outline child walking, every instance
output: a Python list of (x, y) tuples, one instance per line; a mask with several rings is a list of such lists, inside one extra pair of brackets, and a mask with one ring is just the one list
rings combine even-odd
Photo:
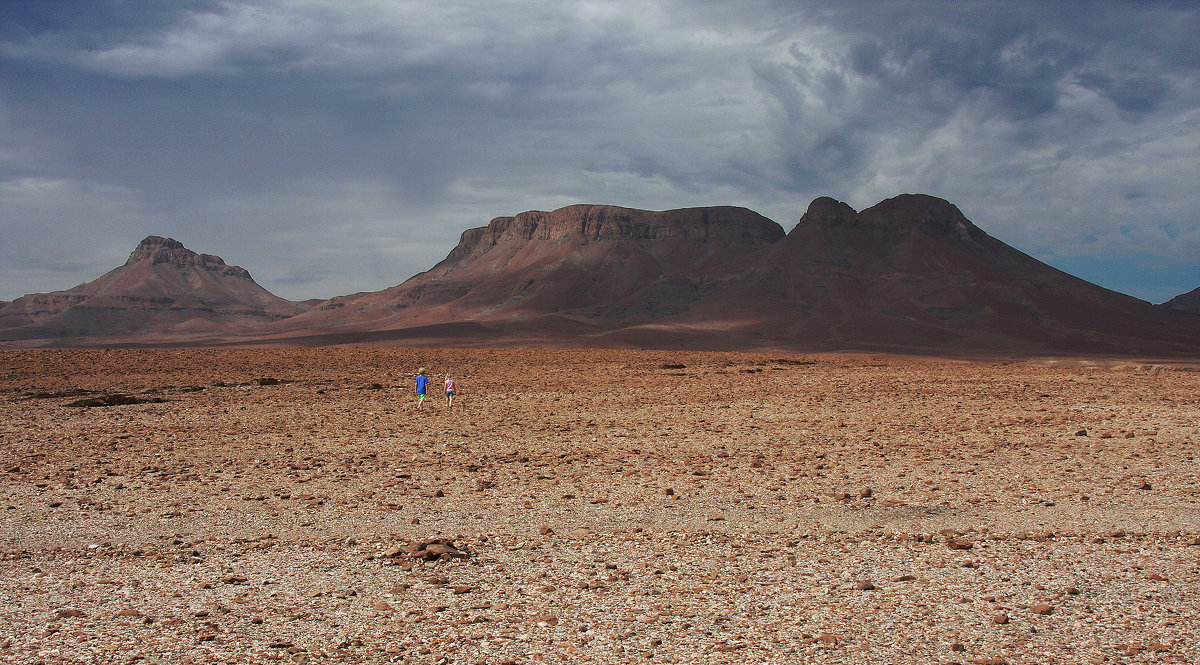
[(447, 373), (445, 381), (445, 391), (447, 403), (447, 409), (452, 407), (455, 394), (455, 383), (453, 377)]
[(416, 378), (417, 409), (421, 408), (426, 399), (427, 393), (427, 388), (429, 380), (425, 373), (426, 369), (422, 367), (418, 369)]

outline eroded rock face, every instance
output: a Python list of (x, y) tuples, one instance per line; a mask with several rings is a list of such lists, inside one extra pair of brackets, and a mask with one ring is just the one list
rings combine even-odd
[(773, 244), (784, 236), (783, 229), (776, 223), (750, 210), (734, 207), (691, 208), (657, 212), (602, 205), (574, 205), (548, 212), (531, 210), (514, 216), (494, 218), (486, 227), (467, 230), (447, 260), (476, 256), (501, 243), (517, 241), (542, 240), (556, 242), (568, 241), (585, 244), (605, 238), (617, 238), (627, 240), (653, 240), (682, 239), (700, 242), (717, 241)]
[(248, 271), (239, 266), (229, 266), (218, 256), (207, 254), (200, 254), (185, 248), (183, 244), (173, 239), (156, 236), (147, 236), (131, 254), (125, 265), (130, 266), (145, 262), (152, 264), (168, 264), (180, 270), (200, 270), (242, 280), (253, 281)]

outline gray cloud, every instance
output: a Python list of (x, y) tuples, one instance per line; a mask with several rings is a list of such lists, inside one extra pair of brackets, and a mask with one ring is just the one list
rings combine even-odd
[[(882, 2), (413, 2), (371, 5), (265, 0), (253, 2), (136, 3), (6, 3), (0, 10), (0, 133), (0, 299), (71, 286), (121, 262), (141, 236), (160, 233), (247, 267), (266, 288), (294, 299), (384, 288), (430, 266), (450, 250), (461, 231), (499, 215), (584, 201), (652, 208), (718, 204), (747, 205), (790, 227), (815, 195), (833, 195), (861, 208), (898, 193), (920, 191), (946, 197), (992, 234), (1051, 262), (1068, 260), (1082, 277), (1160, 301), (1200, 284), (1194, 176), (1200, 163), (1200, 57), (1194, 44), (1200, 13), (1186, 3)], [(1133, 256), (1154, 257), (1157, 272), (1141, 270)]]

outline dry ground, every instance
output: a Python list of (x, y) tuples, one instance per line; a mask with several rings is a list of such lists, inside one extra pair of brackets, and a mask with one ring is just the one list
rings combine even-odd
[[(1198, 365), (1094, 360), (955, 361), (873, 356), (800, 356), (602, 351), (473, 351), (351, 348), (308, 350), (51, 351), (0, 352), (0, 662), (174, 663), (273, 662), (535, 663), (540, 662), (919, 663), (1200, 662), (1200, 418)], [(416, 412), (410, 378), (418, 365), (455, 374), (463, 395), (452, 411), (438, 397)], [(408, 556), (411, 543), (447, 538), (469, 556), (430, 561)], [(143, 403), (83, 408), (69, 403), (114, 392)]]

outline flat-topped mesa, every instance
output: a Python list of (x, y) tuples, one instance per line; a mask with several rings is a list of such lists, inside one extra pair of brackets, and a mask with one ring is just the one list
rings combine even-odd
[(218, 256), (207, 254), (200, 254), (188, 249), (178, 240), (152, 235), (142, 240), (130, 255), (125, 265), (131, 265), (145, 261), (152, 265), (167, 264), (183, 269), (198, 269), (244, 280), (252, 280), (248, 271), (241, 267), (228, 265)]
[(509, 240), (573, 241), (584, 244), (605, 238), (624, 238), (636, 240), (681, 240), (771, 244), (784, 237), (784, 231), (777, 223), (748, 209), (730, 206), (691, 208), (662, 211), (647, 211), (613, 206), (580, 204), (549, 211), (528, 211), (512, 216), (495, 218), (485, 227), (470, 229), (463, 233), (459, 244), (447, 259), (452, 259), (472, 255)]

